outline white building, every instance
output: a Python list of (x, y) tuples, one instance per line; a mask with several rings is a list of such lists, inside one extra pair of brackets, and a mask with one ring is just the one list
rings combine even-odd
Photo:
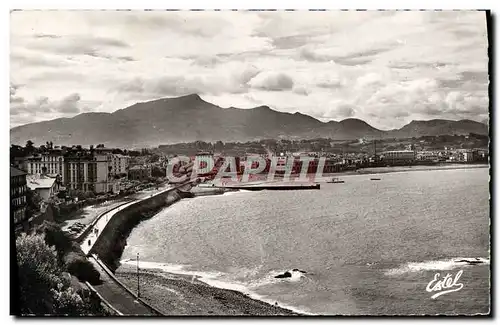
[(46, 176), (41, 176), (31, 175), (27, 177), (27, 186), (32, 190), (38, 193), (42, 199), (42, 200), (46, 202), (55, 195), (57, 194), (58, 190), (58, 185), (55, 178), (51, 178)]
[(56, 174), (61, 175), (62, 180), (63, 184), (65, 182), (64, 171), (64, 158), (62, 154), (55, 152), (39, 154), (27, 158), (25, 164), (26, 172), (31, 175), (44, 174), (44, 172), (47, 174)]
[(433, 161), (439, 160), (440, 157), (439, 152), (435, 151), (421, 151), (416, 154), (416, 157), (418, 160)]
[(108, 154), (107, 159), (108, 157), (108, 163), (111, 168), (110, 173), (112, 176), (125, 174), (125, 178), (126, 177), (128, 176), (129, 160), (129, 156), (125, 156), (120, 154)]
[(411, 162), (415, 160), (415, 151), (407, 150), (400, 150), (396, 151), (386, 151), (380, 154), (382, 155), (384, 161), (395, 163)]
[(67, 157), (65, 167), (65, 183), (64, 183), (69, 190), (91, 191), (96, 193), (115, 192), (119, 191), (118, 181), (111, 176), (111, 166), (108, 162), (108, 154), (86, 154), (81, 156), (77, 156)]

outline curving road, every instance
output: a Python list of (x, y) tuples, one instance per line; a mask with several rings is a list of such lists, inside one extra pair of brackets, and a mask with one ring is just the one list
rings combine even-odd
[(139, 199), (135, 199), (125, 204), (113, 208), (106, 212), (102, 214), (94, 221), (90, 231), (88, 235), (82, 240), (81, 248), (85, 254), (88, 254), (91, 249), (102, 232), (108, 223), (116, 213), (130, 206), (131, 205), (141, 201), (161, 194), (172, 189), (174, 187), (167, 187), (156, 192), (143, 197)]
[[(92, 286), (107, 302), (124, 315), (134, 315), (149, 316), (158, 315), (159, 313), (138, 299), (119, 282), (110, 271), (105, 269), (104, 262), (96, 260), (97, 256), (89, 256), (88, 259), (94, 266), (96, 270), (100, 273), (101, 283), (97, 285)], [(147, 196), (137, 199), (125, 204), (111, 209), (100, 216), (94, 221), (90, 231), (81, 244), (81, 248), (87, 256), (105, 227), (115, 214), (131, 205), (151, 197), (154, 197), (172, 189), (174, 187), (169, 187), (160, 190)]]

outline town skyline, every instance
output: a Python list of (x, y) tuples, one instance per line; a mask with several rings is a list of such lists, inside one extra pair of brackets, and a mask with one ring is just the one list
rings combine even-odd
[(388, 11), (262, 12), (137, 12), (19, 11), (11, 13), (11, 85), (10, 89), (11, 127), (89, 112), (112, 112), (142, 101), (197, 93), (206, 101), (222, 107), (250, 108), (266, 105), (277, 111), (309, 115), (323, 122), (351, 118), (360, 119), (379, 129), (387, 130), (399, 128), (413, 120), (447, 119), (452, 120), (468, 119), (483, 122), (488, 121), (488, 67), (486, 17), (485, 11), (421, 12)]

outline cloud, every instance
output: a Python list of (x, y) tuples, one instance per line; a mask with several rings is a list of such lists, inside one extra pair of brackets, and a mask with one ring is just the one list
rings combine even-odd
[(79, 94), (74, 93), (65, 97), (60, 100), (56, 100), (52, 101), (46, 96), (41, 96), (29, 102), (23, 101), (11, 101), (11, 115), (35, 114), (40, 113), (44, 113), (63, 114), (61, 115), (80, 113), (80, 102), (81, 98)]
[(256, 76), (262, 71), (260, 70), (254, 66), (251, 66), (246, 68), (241, 72), (237, 72), (233, 74), (233, 76), (237, 81), (238, 83), (242, 85), (246, 85)]
[(201, 56), (193, 59), (193, 64), (203, 66), (213, 66), (221, 62), (222, 62), (222, 60), (216, 56)]
[(334, 89), (341, 88), (346, 85), (346, 80), (343, 79), (337, 75), (324, 75), (319, 78), (318, 77), (318, 82), (316, 84), (317, 87), (330, 89)]
[(373, 61), (377, 55), (385, 52), (390, 51), (390, 48), (381, 48), (369, 49), (355, 52), (344, 55), (332, 55), (330, 49), (325, 49), (313, 50), (308, 47), (303, 47), (299, 53), (299, 58), (305, 60), (313, 62), (330, 62), (342, 65), (349, 66), (353, 66), (364, 65), (369, 63)]
[(15, 53), (12, 53), (10, 57), (12, 63), (17, 64), (21, 66), (48, 67), (57, 67), (61, 68), (63, 66), (67, 66), (67, 62), (56, 56), (48, 54), (44, 54), (36, 52), (31, 51), (19, 52)]
[(292, 49), (300, 47), (309, 43), (310, 39), (310, 35), (293, 35), (291, 36), (279, 37), (272, 39), (272, 43), (275, 48), (282, 49)]
[(307, 89), (303, 87), (297, 87), (293, 89), (293, 92), (297, 94), (307, 96), (309, 93)]
[(69, 70), (54, 70), (52, 71), (45, 71), (41, 73), (33, 75), (29, 80), (33, 82), (39, 81), (40, 82), (52, 82), (52, 80), (56, 80), (60, 83), (68, 81), (80, 81), (85, 79), (85, 74), (82, 72), (76, 72)]
[(325, 11), (263, 12), (119, 11), (18, 11), (11, 13), (10, 27), (11, 63), (11, 83), (20, 87), (11, 89), (11, 123), (20, 123), (96, 110), (111, 112), (136, 102), (196, 92), (217, 105), (249, 108), (257, 105), (268, 105), (276, 110), (308, 114), (321, 119), (336, 118), (353, 113), (378, 128), (398, 128), (414, 119), (444, 118), (457, 119), (465, 117), (482, 121), (485, 117), (488, 99), (488, 45), (484, 12), (474, 11), (443, 12), (427, 11)]
[(467, 91), (475, 90), (486, 89), (489, 82), (488, 77), (488, 73), (485, 71), (474, 71), (468, 70), (466, 71), (461, 71), (454, 75), (448, 77), (444, 79), (438, 77), (438, 84), (443, 88), (469, 90)]
[(280, 91), (292, 89), (294, 85), (294, 81), (291, 77), (284, 73), (267, 72), (263, 72), (258, 74), (257, 76), (250, 80), (249, 85), (252, 87), (259, 89), (273, 91)]
[(81, 98), (79, 94), (75, 93), (74, 93), (62, 99), (60, 103), (57, 105), (55, 109), (62, 113), (76, 113), (80, 112), (80, 110), (78, 106), (78, 104)]
[(327, 62), (331, 61), (334, 62), (334, 56), (322, 53), (318, 53), (306, 47), (307, 48), (302, 48), (299, 53), (299, 57), (306, 60), (314, 62)]
[(127, 81), (119, 83), (112, 91), (122, 94), (126, 94), (127, 98), (134, 98), (135, 95), (140, 95), (140, 98), (151, 98), (179, 96), (196, 93), (201, 94), (218, 95), (223, 93), (238, 94), (247, 92), (249, 88), (248, 82), (261, 71), (253, 67), (249, 67), (244, 69), (232, 71), (228, 73), (224, 74), (206, 76), (204, 75), (171, 75), (155, 77), (135, 77)]
[(339, 105), (336, 109), (336, 113), (341, 117), (346, 118), (351, 117), (355, 115), (355, 111), (353, 107), (351, 105), (345, 104), (341, 104), (343, 105)]
[(382, 75), (377, 73), (372, 72), (364, 75), (363, 75), (357, 79), (356, 85), (361, 88), (363, 87), (372, 86), (378, 86), (383, 84), (384, 80), (383, 76)]
[(11, 97), (16, 94), (17, 89), (19, 86), (15, 84), (11, 83), (10, 86), (10, 95)]

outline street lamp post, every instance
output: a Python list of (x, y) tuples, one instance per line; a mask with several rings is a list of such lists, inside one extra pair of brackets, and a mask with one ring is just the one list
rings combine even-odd
[(139, 253), (137, 253), (137, 295), (139, 299), (140, 296), (140, 290), (139, 273)]

